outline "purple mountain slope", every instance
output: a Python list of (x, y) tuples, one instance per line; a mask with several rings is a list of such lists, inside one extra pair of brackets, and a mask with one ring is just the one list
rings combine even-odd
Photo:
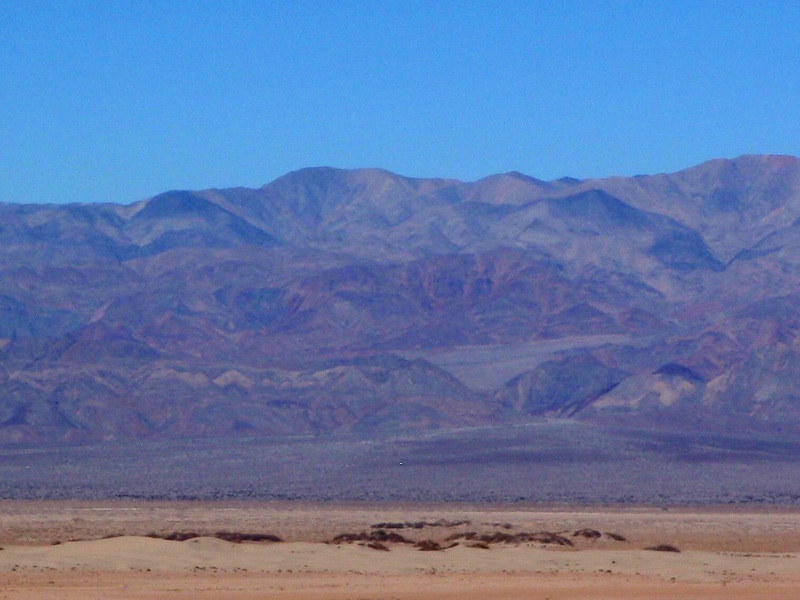
[(552, 417), (652, 427), (687, 427), (800, 432), (800, 159), (780, 156), (746, 156), (731, 160), (715, 160), (674, 174), (545, 182), (517, 173), (496, 175), (471, 183), (445, 179), (411, 179), (381, 170), (303, 169), (256, 189), (173, 191), (130, 205), (0, 205), (0, 441), (61, 440), (344, 432), (378, 433), (511, 422)]

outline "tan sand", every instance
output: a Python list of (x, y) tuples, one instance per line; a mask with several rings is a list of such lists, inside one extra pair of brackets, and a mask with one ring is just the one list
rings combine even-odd
[(784, 582), (711, 584), (655, 581), (645, 578), (627, 578), (611, 575), (574, 576), (569, 574), (547, 575), (422, 575), (413, 577), (321, 574), (306, 575), (212, 574), (172, 574), (167, 578), (138, 573), (105, 573), (64, 573), (30, 576), (23, 582), (8, 582), (0, 575), (0, 597), (18, 600), (46, 599), (61, 600), (111, 600), (137, 598), (149, 599), (248, 600), (252, 599), (309, 600), (413, 600), (428, 598), (435, 600), (484, 600), (489, 599), (518, 600), (594, 600), (707, 599), (711, 600), (798, 599), (797, 584)]
[[(93, 502), (0, 501), (0, 545), (25, 544), (41, 545), (78, 539), (97, 539), (110, 535), (145, 535), (152, 532), (166, 533), (178, 530), (210, 534), (220, 530), (262, 532), (277, 534), (287, 540), (321, 542), (340, 532), (359, 531), (379, 522), (469, 520), (469, 525), (460, 528), (426, 529), (421, 537), (449, 534), (458, 530), (495, 531), (500, 524), (510, 523), (516, 531), (572, 531), (587, 527), (624, 534), (635, 548), (662, 543), (672, 543), (685, 550), (800, 552), (800, 508), (703, 507), (672, 509), (645, 507), (543, 507), (538, 505), (486, 506), (436, 504), (432, 505), (338, 504), (316, 503), (178, 502), (121, 501)], [(404, 535), (415, 536), (414, 530), (403, 530)]]
[[(4, 540), (0, 554), (0, 599), (49, 598), (69, 600), (81, 598), (253, 598), (385, 600), (435, 598), (532, 598), (536, 599), (621, 598), (800, 598), (800, 513), (791, 510), (735, 511), (715, 509), (670, 511), (642, 508), (626, 510), (551, 510), (492, 507), (412, 507), (167, 503), (5, 503), (0, 503), (0, 534)], [(326, 544), (321, 541), (343, 531), (363, 531), (379, 521), (450, 521), (450, 525), (399, 531), (410, 538), (443, 540), (452, 531), (561, 531), (569, 537), (572, 530), (586, 527), (623, 534), (629, 541), (575, 539), (576, 548), (537, 544), (493, 545), (487, 550), (460, 545), (442, 552), (422, 552), (408, 545), (391, 544), (388, 553), (357, 544)], [(278, 533), (290, 541), (282, 543), (232, 543), (205, 536), (180, 543), (140, 536), (143, 531), (196, 529)], [(43, 546), (41, 541), (79, 532), (90, 540)], [(684, 550), (678, 553), (642, 550), (650, 543), (672, 543)], [(131, 535), (106, 539), (96, 539), (112, 531)], [(451, 525), (465, 519), (469, 524)]]

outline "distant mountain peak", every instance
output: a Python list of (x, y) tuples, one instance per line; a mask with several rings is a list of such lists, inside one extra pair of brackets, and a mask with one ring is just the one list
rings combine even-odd
[(800, 158), (776, 155), (716, 159), (672, 174), (545, 181), (513, 171), (473, 181), (407, 177), (381, 169), (306, 168), (285, 175), (261, 187), (167, 192), (131, 205), (0, 205), (0, 440), (89, 440), (107, 438), (303, 434), (356, 431), (369, 433), (520, 422), (549, 416), (652, 426), (690, 427), (697, 422), (728, 427), (800, 429), (800, 320), (795, 302), (800, 279), (800, 197)]

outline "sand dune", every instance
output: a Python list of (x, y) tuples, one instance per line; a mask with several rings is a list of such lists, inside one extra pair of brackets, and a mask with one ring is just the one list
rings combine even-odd
[[(639, 523), (620, 532), (633, 538), (621, 543), (604, 536), (600, 541), (575, 535), (575, 546), (533, 543), (491, 544), (489, 549), (469, 547), (464, 540), (446, 551), (424, 552), (407, 543), (387, 543), (388, 551), (374, 550), (362, 542), (334, 544), (306, 538), (321, 536), (327, 522), (328, 538), (347, 524), (370, 532), (376, 516), (402, 517), (402, 509), (295, 506), (284, 507), (234, 506), (154, 507), (142, 502), (136, 509), (136, 519), (157, 530), (166, 511), (206, 510), (207, 527), (251, 523), (260, 513), (306, 540), (271, 543), (234, 543), (204, 536), (180, 542), (133, 535), (44, 545), (25, 543), (25, 536), (2, 543), (0, 554), (0, 598), (19, 600), (33, 598), (77, 599), (252, 598), (386, 600), (509, 598), (574, 600), (580, 598), (800, 598), (800, 553), (798, 549), (766, 551), (759, 526), (772, 533), (778, 547), (800, 544), (795, 512), (749, 513), (694, 511), (665, 515), (663, 511), (518, 512), (442, 509), (437, 515), (421, 509), (404, 513), (438, 518), (421, 528), (397, 530), (411, 537), (444, 539), (447, 531), (472, 527), (484, 531), (516, 531), (532, 523), (554, 527), (577, 522), (602, 526)], [(687, 544), (692, 523), (703, 523), (706, 537), (716, 531), (727, 546), (664, 552), (643, 550), (643, 541), (652, 538)], [(82, 527), (89, 532), (94, 518), (99, 529), (131, 519), (130, 506), (82, 507)], [(72, 522), (75, 507), (65, 503), (41, 512), (47, 522)], [(0, 525), (9, 523), (9, 515), (26, 507), (4, 504), (0, 508)], [(663, 523), (673, 523), (665, 532), (658, 529)], [(506, 516), (510, 523), (495, 520)]]
[(168, 572), (214, 569), (229, 571), (245, 569), (256, 572), (361, 573), (380, 575), (406, 575), (429, 572), (446, 573), (613, 573), (700, 582), (725, 581), (732, 574), (754, 578), (800, 578), (800, 553), (767, 554), (702, 552), (694, 551), (677, 553), (642, 550), (587, 550), (569, 551), (529, 546), (493, 547), (487, 550), (461, 545), (443, 552), (422, 552), (410, 546), (394, 544), (389, 552), (376, 551), (366, 546), (351, 544), (336, 545), (301, 542), (273, 544), (236, 544), (212, 538), (197, 538), (182, 543), (141, 537), (126, 536), (112, 539), (69, 543), (52, 546), (10, 546), (0, 552), (0, 570), (23, 569), (80, 569), (115, 571), (146, 570)]
[(410, 546), (394, 544), (389, 552), (376, 551), (366, 546), (351, 544), (336, 545), (319, 543), (237, 544), (204, 537), (181, 542), (130, 536), (104, 540), (74, 542), (45, 547), (17, 546), (6, 547), (0, 554), (0, 570), (23, 569), (80, 569), (120, 571), (141, 570), (172, 572), (201, 569), (242, 570), (267, 573), (292, 572), (327, 573), (354, 573), (385, 575), (405, 575), (430, 572), (445, 573), (596, 573), (600, 572), (699, 582), (727, 581), (733, 575), (738, 577), (787, 579), (800, 578), (800, 553), (723, 553), (692, 551), (676, 553), (641, 550), (558, 550), (525, 545), (508, 547), (493, 547), (487, 550), (460, 545), (442, 552), (422, 552)]
[(358, 545), (331, 545), (318, 543), (236, 544), (211, 538), (197, 538), (184, 543), (130, 536), (111, 539), (68, 543), (55, 546), (12, 546), (0, 551), (0, 579), (3, 598), (183, 598), (254, 598), (258, 597), (305, 598), (401, 598), (655, 598), (659, 597), (760, 598), (773, 594), (787, 598), (800, 597), (800, 554), (719, 553), (695, 551), (673, 553), (638, 550), (555, 550), (524, 546), (481, 549), (459, 546), (443, 552), (424, 552), (402, 545), (385, 552)]

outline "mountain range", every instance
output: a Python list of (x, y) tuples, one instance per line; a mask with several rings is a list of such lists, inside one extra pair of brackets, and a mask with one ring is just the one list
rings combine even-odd
[(449, 179), (412, 179), (377, 169), (310, 168), (290, 173), (262, 187), (167, 192), (133, 204), (0, 204), (0, 442), (59, 441), (362, 432), (370, 435), (559, 418), (636, 427), (797, 433), (800, 425), (800, 159), (787, 156), (744, 156), (710, 161), (676, 173), (599, 179), (542, 181), (513, 171), (467, 183)]

